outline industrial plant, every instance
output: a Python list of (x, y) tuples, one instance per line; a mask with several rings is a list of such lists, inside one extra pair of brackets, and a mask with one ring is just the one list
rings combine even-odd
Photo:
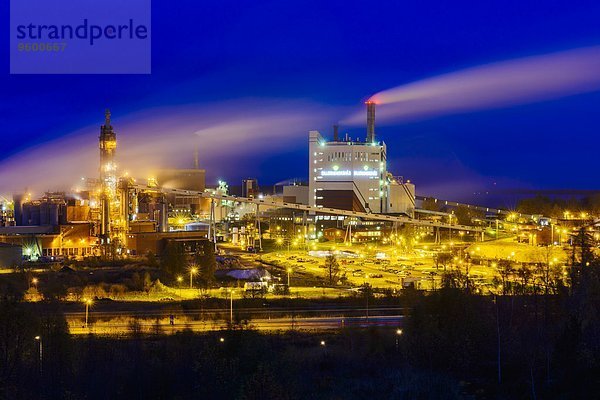
[(155, 175), (142, 180), (125, 174), (117, 165), (118, 135), (112, 124), (110, 111), (106, 109), (104, 123), (100, 127), (98, 176), (82, 178), (85, 187), (72, 193), (50, 192), (35, 200), (30, 194), (14, 194), (13, 201), (4, 203), (0, 230), (0, 241), (21, 248), (25, 260), (58, 260), (66, 258), (80, 259), (87, 257), (109, 258), (148, 255), (161, 255), (169, 243), (176, 242), (188, 251), (194, 251), (208, 240), (214, 243), (225, 241), (244, 249), (261, 251), (263, 238), (304, 244), (341, 235), (347, 243), (377, 240), (407, 224), (440, 238), (443, 231), (459, 230), (476, 238), (484, 238), (481, 226), (462, 226), (453, 221), (451, 212), (435, 212), (418, 208), (414, 183), (388, 170), (386, 143), (376, 136), (375, 114), (377, 105), (372, 101), (366, 101), (366, 130), (364, 138), (340, 135), (339, 126), (334, 124), (332, 140), (328, 140), (318, 131), (309, 131), (309, 168), (307, 181), (295, 180), (261, 191), (256, 178), (244, 179), (239, 192), (222, 180), (213, 186), (206, 185), (206, 170), (200, 167), (196, 148), (193, 169), (161, 169)]
[[(135, 179), (120, 172), (116, 163), (117, 143), (117, 134), (111, 123), (111, 112), (106, 110), (104, 123), (100, 128), (98, 177), (82, 178), (85, 188), (72, 193), (48, 192), (38, 199), (33, 199), (30, 194), (14, 194), (13, 201), (4, 203), (0, 231), (0, 241), (21, 247), (25, 260), (59, 260), (67, 258), (98, 257), (110, 257), (151, 253), (159, 254), (170, 240), (182, 241), (189, 246), (194, 246), (197, 242), (206, 240), (206, 232), (183, 229), (183, 223), (177, 224), (178, 215), (202, 214), (202, 205), (200, 198), (189, 196), (181, 197), (164, 193), (158, 186), (158, 179), (172, 187), (182, 187), (203, 191), (205, 171), (198, 168), (186, 170), (162, 170), (157, 178), (149, 178), (144, 186), (137, 185)], [(169, 229), (169, 212), (176, 228), (182, 229)]]

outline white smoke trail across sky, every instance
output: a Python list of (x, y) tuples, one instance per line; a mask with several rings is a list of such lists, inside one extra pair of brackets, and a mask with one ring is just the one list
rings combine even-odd
[[(149, 109), (124, 116), (119, 116), (119, 110), (112, 109), (112, 124), (117, 134), (117, 165), (121, 173), (127, 171), (131, 176), (145, 178), (154, 175), (159, 168), (192, 168), (194, 150), (198, 148), (201, 168), (206, 168), (208, 173), (223, 174), (239, 172), (241, 167), (246, 173), (258, 173), (253, 165), (239, 166), (235, 158), (255, 153), (258, 160), (271, 152), (302, 144), (308, 131), (318, 126), (326, 126), (338, 111), (321, 105), (304, 101), (283, 100), (245, 99), (220, 103), (181, 105)], [(97, 123), (57, 139), (23, 151), (0, 162), (0, 193), (6, 195), (27, 190), (38, 195), (47, 190), (71, 190), (81, 184), (81, 177), (97, 177), (99, 160), (98, 139), (100, 124), (104, 123), (103, 110), (99, 110)]]
[[(378, 123), (387, 123), (504, 107), (555, 99), (572, 95), (596, 91), (600, 89), (600, 46), (594, 46), (553, 53), (503, 61), (469, 68), (402, 85), (377, 93), (369, 99), (378, 103), (377, 116)], [(342, 122), (351, 125), (364, 124), (364, 110), (360, 110)]]

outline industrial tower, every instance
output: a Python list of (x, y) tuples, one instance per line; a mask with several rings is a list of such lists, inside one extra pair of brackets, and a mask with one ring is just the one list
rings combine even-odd
[(99, 139), (100, 159), (100, 213), (101, 217), (100, 222), (100, 234), (101, 244), (108, 245), (118, 232), (117, 226), (119, 211), (119, 200), (117, 194), (117, 179), (115, 159), (115, 155), (117, 144), (116, 139), (116, 135), (111, 124), (111, 114), (108, 108), (105, 113), (105, 123), (101, 127)]

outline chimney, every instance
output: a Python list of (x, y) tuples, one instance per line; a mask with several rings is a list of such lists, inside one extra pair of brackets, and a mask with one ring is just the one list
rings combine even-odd
[(375, 142), (375, 103), (370, 100), (366, 102), (367, 108), (367, 143), (371, 143)]
[(339, 127), (336, 123), (334, 126), (333, 124), (333, 140), (334, 142), (338, 142), (339, 140), (338, 131)]

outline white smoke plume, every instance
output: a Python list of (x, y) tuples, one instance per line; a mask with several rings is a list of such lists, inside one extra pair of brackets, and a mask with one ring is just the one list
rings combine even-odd
[[(331, 108), (305, 101), (252, 99), (245, 99), (227, 102), (164, 107), (149, 109), (123, 116), (119, 114), (119, 110), (112, 109), (112, 124), (117, 134), (117, 166), (121, 173), (127, 171), (130, 176), (145, 178), (151, 176), (160, 168), (192, 168), (194, 149), (198, 148), (201, 168), (224, 174), (242, 170), (252, 173), (253, 165), (237, 165), (236, 157), (255, 153), (257, 160), (272, 153), (291, 147), (302, 147), (307, 141), (307, 131), (322, 126), (327, 126), (337, 112)], [(103, 110), (98, 110), (98, 122), (57, 139), (26, 150), (0, 162), (0, 193), (6, 196), (27, 190), (38, 195), (47, 190), (72, 190), (81, 184), (81, 177), (98, 177), (99, 152), (98, 147), (99, 128), (104, 121)]]
[[(377, 116), (378, 124), (483, 110), (537, 102), (600, 90), (600, 46), (595, 46), (504, 61), (469, 68), (409, 83), (379, 92), (369, 99), (378, 103)], [(347, 124), (357, 125), (365, 122), (364, 110), (359, 110), (343, 122)]]

